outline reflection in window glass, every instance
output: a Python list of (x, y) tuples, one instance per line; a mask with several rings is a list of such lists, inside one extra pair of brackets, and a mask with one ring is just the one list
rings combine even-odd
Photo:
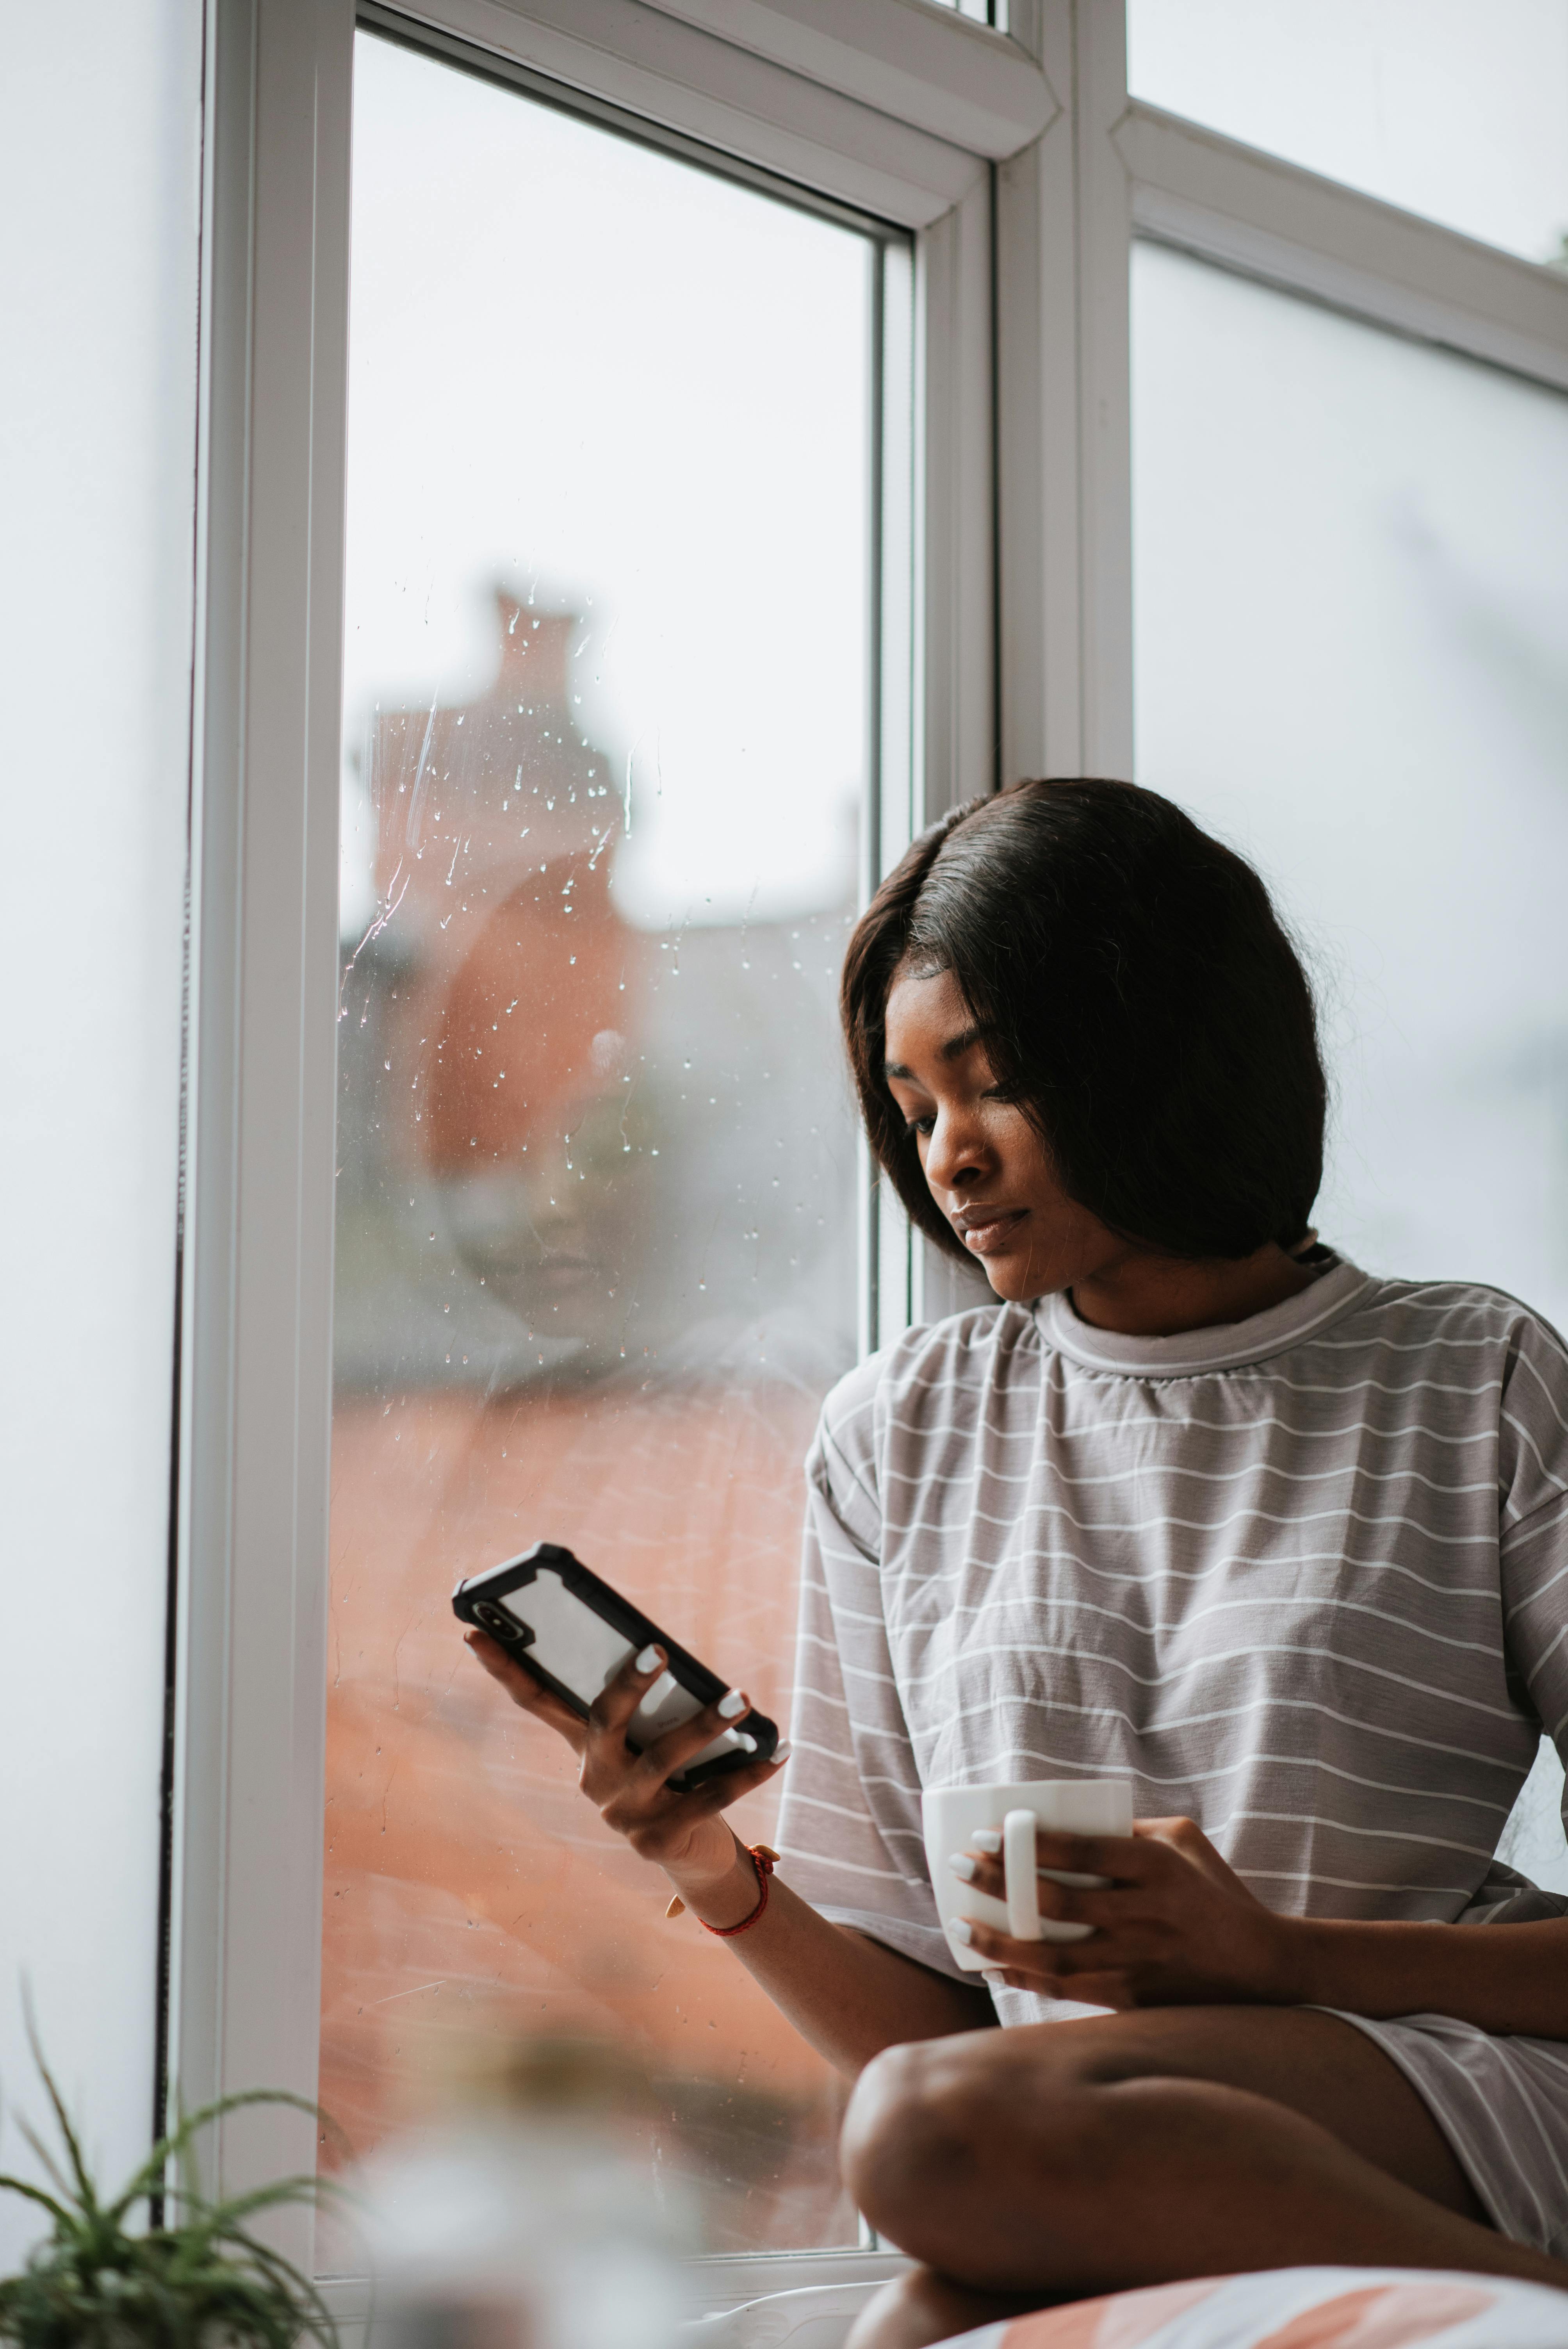
[(1134, 275), (1138, 774), (1255, 855), (1304, 935), (1323, 979), (1338, 1126), (1319, 1218), (1326, 1236), (1378, 1271), (1497, 1283), (1568, 1327), (1568, 929), (1562, 909), (1568, 823), (1568, 398), (1377, 331), (1155, 247), (1139, 248)]
[[(722, 2250), (854, 2240), (833, 2162), (837, 2086), (718, 1941), (665, 1914), (666, 1883), (597, 1823), (561, 1744), (505, 1705), (461, 1651), (449, 1607), (452, 1581), (545, 1537), (564, 1542), (779, 1717), (788, 1716), (803, 1455), (821, 1394), (852, 1360), (857, 1319), (853, 1128), (833, 1019), (837, 970), (854, 902), (868, 716), (871, 402), (878, 259), (872, 241), (416, 54), (361, 35), (356, 54), (329, 1754), (321, 2097), (362, 2150), (474, 2032), (573, 2032), (632, 2042), (660, 2084), (666, 2164), (717, 2181), (710, 2241)], [(769, 1835), (774, 1805), (759, 1795), (736, 1816), (748, 1840)]]
[(1568, 261), (1568, 0), (1128, 0), (1129, 84), (1135, 97), (1534, 261)]

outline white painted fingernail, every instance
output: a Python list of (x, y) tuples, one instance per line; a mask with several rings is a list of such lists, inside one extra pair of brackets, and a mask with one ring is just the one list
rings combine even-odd
[(968, 1854), (954, 1853), (949, 1855), (947, 1864), (952, 1873), (956, 1877), (965, 1881), (973, 1880), (975, 1870), (975, 1863)]
[(634, 1659), (634, 1669), (640, 1673), (648, 1673), (654, 1671), (661, 1661), (660, 1653), (656, 1647), (649, 1644)]
[(789, 1741), (784, 1739), (776, 1747), (772, 1758), (775, 1764), (781, 1764), (790, 1757), (792, 1749)]
[(743, 1692), (732, 1688), (719, 1702), (717, 1709), (721, 1717), (727, 1720), (734, 1719), (747, 1710), (747, 1702)]
[(969, 1944), (973, 1940), (973, 1930), (969, 1920), (959, 1919), (950, 1922), (948, 1929), (951, 1937), (961, 1943)]
[(1003, 1837), (1000, 1831), (985, 1830), (976, 1832), (972, 1836), (971, 1840), (975, 1849), (986, 1855), (995, 1855), (1001, 1852), (1003, 1846)]
[(755, 1753), (758, 1749), (756, 1738), (746, 1732), (734, 1733), (737, 1746), (741, 1750), (749, 1753)]

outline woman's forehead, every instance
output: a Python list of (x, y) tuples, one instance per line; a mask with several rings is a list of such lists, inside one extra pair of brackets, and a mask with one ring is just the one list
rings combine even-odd
[(915, 1064), (954, 1063), (985, 1039), (952, 969), (921, 971), (900, 969), (890, 989), (885, 1014), (886, 1072), (890, 1077), (912, 1073)]

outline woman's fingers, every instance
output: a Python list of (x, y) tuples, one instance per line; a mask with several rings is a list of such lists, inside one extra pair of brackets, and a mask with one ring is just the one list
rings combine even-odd
[(1054, 1993), (1057, 1978), (1064, 1971), (1061, 1961), (1072, 1945), (1016, 1940), (1006, 1933), (976, 1921), (969, 1920), (967, 1932), (958, 1931), (954, 1936), (994, 1968), (1020, 1979), (1013, 1984)]
[(652, 1645), (629, 1656), (605, 1685), (589, 1710), (590, 1733), (608, 1734), (618, 1731), (623, 1733), (647, 1691), (657, 1682), (666, 1668), (667, 1659), (661, 1648)]
[[(1077, 1978), (1123, 1972), (1128, 1967), (1149, 1961), (1155, 1953), (1148, 1936), (1137, 1929), (1112, 1936), (1098, 1934), (1090, 1940), (1068, 1943), (1018, 1940), (995, 1929), (971, 1920), (967, 1945), (996, 1969), (1027, 1978), (1023, 1985), (1057, 1995), (1080, 1996)], [(1070, 1982), (1075, 1986), (1065, 1992), (1060, 1986)]]
[[(1053, 1834), (1042, 1828), (1036, 1831), (1037, 1868), (1073, 1876), (1098, 1878), (1117, 1885), (1140, 1885), (1157, 1878), (1171, 1862), (1170, 1838), (1093, 1837)], [(954, 1865), (965, 1857), (971, 1863), (970, 1868), (957, 1870), (994, 1897), (1004, 1897), (1005, 1872), (1000, 1856), (1000, 1833), (978, 1837), (966, 1854), (954, 1856)]]
[[(1100, 1884), (1093, 1888), (1063, 1884), (1043, 1871), (1037, 1878), (1037, 1908), (1041, 1918), (1051, 1921), (1084, 1924), (1098, 1929), (1122, 1925), (1148, 1912), (1149, 1898), (1144, 1888)], [(978, 1891), (1001, 1902), (1006, 1899), (1005, 1872), (1000, 1863), (980, 1855), (970, 1855), (973, 1868), (965, 1878)]]
[(1125, 1930), (1144, 1921), (1147, 1911), (1137, 1889), (1116, 1888), (1091, 1890), (1064, 1886), (1042, 1876), (1037, 1887), (1037, 1909), (1041, 1919), (1054, 1922), (1087, 1926), (1098, 1932)]
[(782, 1764), (777, 1760), (756, 1761), (720, 1774), (690, 1790), (655, 1784), (638, 1776), (630, 1776), (616, 1796), (603, 1806), (607, 1825), (629, 1835), (644, 1826), (661, 1836), (678, 1821), (688, 1828), (694, 1822), (720, 1815), (743, 1796), (769, 1782)]
[(494, 1640), (473, 1627), (463, 1634), (477, 1660), (519, 1705), (563, 1736), (582, 1759), (581, 1785), (612, 1826), (635, 1838), (640, 1829), (663, 1837), (677, 1818), (689, 1826), (718, 1814), (772, 1779), (788, 1757), (787, 1744), (772, 1757), (749, 1759), (691, 1789), (671, 1787), (667, 1780), (725, 1730), (742, 1727), (751, 1706), (743, 1693), (735, 1691), (655, 1741), (640, 1756), (627, 1744), (625, 1731), (642, 1699), (667, 1668), (664, 1651), (653, 1646), (628, 1659), (595, 1701), (585, 1722), (538, 1682)]
[(998, 1969), (1000, 1979), (1008, 1987), (1066, 1999), (1087, 2005), (1123, 2011), (1138, 2006), (1140, 2002), (1126, 1973), (1118, 1971), (1085, 1975), (1068, 1983), (1055, 1981), (1046, 1983), (1016, 1969)]
[(772, 1756), (748, 1761), (703, 1781), (686, 1798), (706, 1808), (717, 1811), (727, 1808), (741, 1795), (770, 1783), (789, 1758), (791, 1749), (788, 1740), (782, 1740)]
[(1145, 1882), (1165, 1857), (1158, 1846), (1131, 1837), (1060, 1836), (1039, 1828), (1037, 1832), (1037, 1864), (1039, 1868), (1100, 1877), (1120, 1885)]
[(726, 1730), (744, 1730), (745, 1720), (751, 1709), (749, 1699), (741, 1691), (730, 1691), (721, 1699), (665, 1733), (647, 1746), (637, 1759), (635, 1775), (652, 1786), (663, 1786), (673, 1775)]
[[(1019, 1941), (1001, 1931), (974, 1922), (969, 1945), (991, 1965), (1028, 1977), (1028, 1986), (1050, 1995), (1098, 2002), (1086, 1984), (1113, 1974), (1127, 1983), (1135, 1976), (1143, 1982), (1164, 1977), (1170, 1951), (1166, 1939), (1156, 1930), (1136, 1924), (1115, 1931), (1099, 1930), (1086, 1940), (1072, 1942)], [(1138, 2002), (1128, 1992), (1121, 2002)]]
[(581, 1784), (584, 1792), (610, 1816), (608, 1806), (642, 1783), (636, 1776), (639, 1759), (627, 1743), (626, 1729), (645, 1695), (657, 1683), (666, 1671), (667, 1659), (663, 1650), (653, 1644), (629, 1656), (590, 1706)]
[(482, 1631), (471, 1627), (464, 1630), (464, 1640), (480, 1664), (505, 1690), (516, 1704), (561, 1734), (578, 1754), (585, 1745), (585, 1724), (563, 1702), (528, 1673), (499, 1643)]

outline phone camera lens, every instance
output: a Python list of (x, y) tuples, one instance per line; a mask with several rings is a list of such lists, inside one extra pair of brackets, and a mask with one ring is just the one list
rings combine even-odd
[(474, 1615), (486, 1630), (502, 1640), (514, 1641), (518, 1639), (521, 1628), (505, 1609), (488, 1600), (477, 1600), (474, 1605)]

